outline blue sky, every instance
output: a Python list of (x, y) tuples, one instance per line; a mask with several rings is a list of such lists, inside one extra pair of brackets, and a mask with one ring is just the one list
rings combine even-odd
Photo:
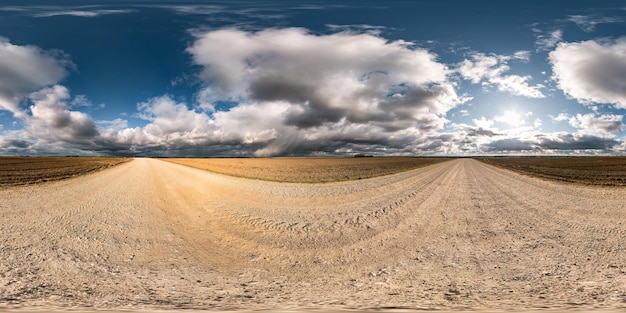
[(624, 116), (626, 112), (626, 5), (619, 1), (370, 1), (4, 1), (0, 3), (0, 155), (69, 155), (256, 156), (372, 154), (376, 155), (625, 154)]

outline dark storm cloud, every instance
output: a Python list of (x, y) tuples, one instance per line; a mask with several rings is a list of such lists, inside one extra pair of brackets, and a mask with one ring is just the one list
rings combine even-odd
[(14, 139), (1, 139), (0, 137), (0, 147), (3, 149), (8, 149), (15, 148), (24, 149), (29, 147), (30, 143), (24, 140)]
[(488, 129), (484, 129), (481, 127), (466, 127), (465, 130), (467, 134), (467, 136), (472, 137), (482, 136), (491, 137), (501, 135), (493, 131)]
[(583, 134), (558, 133), (549, 135), (543, 134), (536, 135), (534, 139), (522, 140), (515, 138), (511, 138), (496, 140), (486, 144), (485, 150), (490, 152), (497, 151), (547, 151), (547, 150), (565, 153), (577, 150), (599, 150), (607, 152), (622, 143), (615, 139)]
[(501, 139), (493, 141), (487, 144), (485, 150), (489, 152), (500, 151), (528, 151), (533, 150), (533, 145), (529, 142), (523, 141), (519, 139), (515, 138), (509, 138), (505, 139)]
[(301, 128), (308, 128), (318, 126), (328, 122), (338, 122), (345, 114), (344, 110), (334, 109), (327, 103), (323, 97), (317, 95), (315, 86), (296, 82), (291, 82), (287, 79), (279, 77), (262, 77), (250, 83), (250, 99), (258, 101), (284, 101), (298, 105), (300, 110), (294, 110), (288, 113), (285, 120), (285, 125), (292, 125)]
[(613, 138), (605, 138), (589, 135), (559, 134), (556, 138), (549, 138), (545, 136), (539, 136), (537, 146), (542, 149), (555, 150), (608, 150), (621, 143)]

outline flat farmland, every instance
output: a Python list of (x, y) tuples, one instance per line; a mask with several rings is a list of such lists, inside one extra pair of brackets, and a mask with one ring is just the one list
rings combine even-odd
[(0, 157), (0, 187), (34, 184), (44, 182), (61, 180), (91, 173), (124, 163), (130, 160), (121, 158), (87, 157)]
[(517, 157), (485, 158), (480, 160), (486, 163), (494, 165), (521, 173), (554, 180), (584, 184), (606, 186), (626, 186), (626, 157), (606, 156), (601, 157)]
[(206, 170), (217, 173), (240, 177), (272, 181), (306, 183), (330, 182), (362, 179), (392, 174), (422, 167), (449, 160), (445, 158), (419, 158), (397, 157), (386, 157), (342, 158), (335, 158), (168, 158), (162, 160)]
[(0, 310), (48, 311), (52, 309), (128, 311), (136, 310), (289, 311), (372, 310), (517, 311), (625, 311), (626, 303), (626, 188), (581, 185), (541, 179), (471, 159), (452, 159), (389, 175), (324, 183), (277, 182), (224, 175), (159, 159), (139, 158), (104, 170), (60, 181), (0, 189)]

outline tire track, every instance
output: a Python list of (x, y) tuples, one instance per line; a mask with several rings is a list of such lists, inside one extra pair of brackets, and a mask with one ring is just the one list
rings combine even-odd
[(626, 302), (626, 247), (626, 189), (574, 187), (523, 176), (469, 159), (454, 160), (403, 173), (358, 181), (321, 184), (285, 184), (230, 177), (151, 159), (138, 159), (113, 169), (57, 183), (0, 190), (0, 307), (13, 298), (35, 305), (122, 307), (130, 305), (166, 308), (272, 308), (290, 303), (291, 307), (317, 307), (320, 302), (352, 303), (341, 308), (372, 308), (388, 304), (395, 307), (510, 308), (537, 306), (618, 306)]
[[(334, 214), (328, 214), (335, 206), (321, 203), (315, 209), (323, 214), (314, 215), (303, 222), (295, 221), (300, 217), (284, 216), (291, 220), (274, 220), (266, 214), (276, 215), (275, 211), (280, 211), (280, 202), (270, 203), (255, 203), (254, 213), (245, 213), (240, 210), (240, 199), (223, 199), (221, 210), (224, 214), (224, 218), (234, 219), (242, 223), (272, 231), (284, 232), (307, 233), (322, 232), (330, 230), (336, 230), (339, 226), (344, 230), (348, 229), (371, 228), (371, 224), (380, 224), (384, 221), (389, 224), (394, 221), (393, 215), (402, 215), (402, 209), (405, 204), (422, 192), (444, 173), (437, 172), (408, 184), (403, 190), (396, 192), (395, 196), (382, 199), (375, 199), (371, 198), (364, 202), (349, 203), (344, 200), (342, 205), (350, 207)], [(344, 218), (351, 211), (356, 211), (350, 217)], [(256, 199), (255, 195), (249, 198)]]
[[(509, 196), (524, 204), (526, 210), (545, 222), (554, 221), (552, 226), (558, 228), (568, 228), (584, 232), (609, 235), (623, 235), (623, 229), (616, 224), (606, 223), (611, 220), (621, 220), (626, 209), (626, 202), (619, 198), (600, 197), (594, 194), (577, 193), (575, 189), (566, 193), (566, 197), (559, 193), (554, 192), (554, 188), (544, 188), (535, 185), (519, 178), (524, 178), (520, 176), (513, 176), (496, 168), (485, 167), (485, 171), (491, 171), (493, 177), (490, 182), (494, 186), (500, 190), (500, 194)], [(541, 206), (549, 209), (541, 210)]]
[[(243, 196), (240, 190), (233, 190), (229, 184), (223, 184), (224, 178), (220, 175), (195, 170), (168, 163), (158, 163), (166, 167), (160, 172), (175, 175), (179, 169), (184, 171), (185, 179), (195, 183), (186, 187), (176, 186), (176, 191), (163, 191), (170, 197), (175, 196), (176, 205), (186, 207), (188, 212), (170, 213), (178, 220), (174, 224), (187, 226), (179, 232), (194, 247), (193, 251), (223, 251), (219, 258), (214, 254), (201, 252), (199, 257), (220, 270), (238, 264), (249, 267), (249, 261), (258, 262), (258, 255), (281, 259), (286, 255), (294, 259), (308, 272), (313, 272), (333, 259), (341, 259), (356, 249), (363, 249), (381, 238), (386, 237), (385, 233), (397, 233), (396, 227), (414, 213), (409, 211), (419, 199), (431, 194), (439, 186), (433, 186), (440, 176), (448, 172), (447, 167), (436, 166), (416, 170), (410, 175), (404, 174), (384, 178), (394, 185), (386, 187), (394, 190), (392, 194), (378, 193), (381, 187), (376, 184), (369, 183), (375, 191), (363, 189), (359, 182), (336, 183), (340, 190), (341, 199), (332, 199), (337, 193), (328, 188), (329, 184), (309, 185), (330, 197), (330, 201), (323, 197), (306, 197), (306, 207), (293, 207), (284, 204), (281, 198), (267, 197), (265, 193), (250, 193)], [(268, 183), (273, 187), (287, 190), (271, 192), (285, 194), (293, 191), (302, 192), (292, 184)], [(162, 182), (165, 186), (169, 181), (180, 181), (182, 177), (164, 177)], [(328, 257), (328, 262), (315, 262), (315, 255)], [(214, 187), (202, 192), (198, 185)], [(352, 195), (346, 192), (352, 185), (356, 190)], [(233, 257), (227, 262), (220, 261), (225, 255)], [(363, 198), (364, 191), (372, 196)], [(219, 184), (211, 184), (214, 178)], [(332, 271), (342, 272), (340, 267)], [(177, 192), (184, 193), (176, 197)], [(210, 239), (205, 235), (210, 232)]]

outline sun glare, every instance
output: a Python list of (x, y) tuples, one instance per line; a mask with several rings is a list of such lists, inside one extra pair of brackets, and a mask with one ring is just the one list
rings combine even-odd
[(518, 113), (514, 110), (510, 110), (505, 112), (501, 115), (495, 117), (495, 120), (513, 127), (517, 127), (521, 126), (525, 124), (525, 121), (524, 116)]

